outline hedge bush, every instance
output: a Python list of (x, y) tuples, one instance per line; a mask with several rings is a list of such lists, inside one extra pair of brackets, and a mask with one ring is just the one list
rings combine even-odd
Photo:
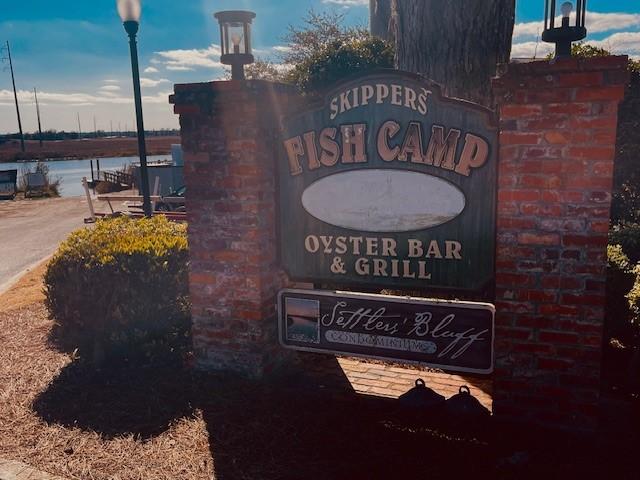
[(168, 222), (162, 215), (151, 219), (133, 220), (125, 217), (98, 221), (93, 228), (85, 228), (74, 232), (60, 247), (48, 265), (45, 277), (46, 306), (57, 324), (53, 337), (57, 344), (65, 350), (78, 349), (81, 356), (88, 355), (98, 363), (109, 357), (149, 356), (159, 350), (163, 352), (179, 350), (187, 344), (189, 327), (188, 282), (188, 252), (185, 226)]

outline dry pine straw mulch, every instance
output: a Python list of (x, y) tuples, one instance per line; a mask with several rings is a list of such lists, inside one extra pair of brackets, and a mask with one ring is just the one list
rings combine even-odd
[[(28, 277), (13, 289), (13, 297), (0, 296), (0, 458), (22, 461), (44, 471), (71, 479), (137, 480), (142, 479), (324, 479), (428, 478), (433, 479), (479, 478), (506, 479), (638, 478), (633, 461), (636, 443), (630, 439), (620, 447), (602, 449), (603, 441), (585, 443), (570, 438), (545, 436), (525, 439), (487, 431), (475, 436), (458, 436), (432, 429), (404, 424), (392, 416), (397, 404), (382, 398), (355, 396), (337, 399), (328, 379), (315, 380), (325, 388), (309, 388), (309, 378), (292, 375), (280, 382), (252, 383), (231, 378), (197, 376), (184, 366), (176, 364), (122, 365), (101, 373), (84, 366), (82, 360), (56, 350), (47, 341), (53, 325), (38, 295), (30, 298), (28, 292), (41, 286)], [(310, 362), (333, 361), (330, 357), (312, 357)]]
[[(105, 435), (91, 429), (74, 426), (72, 422), (47, 422), (33, 407), (34, 400), (51, 385), (59, 374), (72, 363), (71, 355), (57, 352), (48, 346), (47, 337), (52, 325), (42, 304), (37, 303), (0, 314), (0, 458), (20, 460), (46, 472), (74, 479), (203, 479), (212, 477), (212, 465), (206, 428), (201, 415), (194, 411), (192, 415), (175, 419), (164, 432), (144, 440), (134, 433), (118, 435)], [(81, 408), (91, 410), (97, 407), (89, 403), (79, 407), (71, 406), (72, 398), (62, 398), (73, 409)], [(64, 405), (51, 415), (60, 415), (64, 410)], [(73, 393), (82, 395), (82, 386), (78, 386)]]

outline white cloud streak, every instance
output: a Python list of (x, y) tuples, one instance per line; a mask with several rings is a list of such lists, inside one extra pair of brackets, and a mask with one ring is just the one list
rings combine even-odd
[[(606, 49), (615, 54), (627, 54), (634, 58), (640, 57), (640, 32), (634, 31), (620, 32), (620, 30), (640, 28), (640, 14), (620, 13), (621, 12), (601, 13), (587, 11), (586, 26), (589, 33), (595, 33), (616, 32), (601, 40), (586, 40), (588, 44)], [(518, 24), (514, 28), (512, 51), (512, 58), (542, 58), (554, 51), (554, 45), (543, 42), (539, 38), (543, 28), (543, 22), (527, 22)], [(560, 23), (560, 16), (556, 21)]]
[(219, 60), (221, 53), (219, 45), (212, 44), (207, 49), (181, 49), (155, 52), (156, 57), (151, 60), (153, 64), (163, 64), (168, 70), (181, 71), (192, 70), (196, 68), (213, 68), (220, 69), (224, 67)]
[(142, 77), (141, 79), (140, 77), (140, 85), (143, 87), (156, 87), (161, 84), (164, 83), (168, 83), (169, 81), (170, 80), (164, 78), (156, 80), (149, 78)]
[(146, 68), (145, 68), (143, 72), (147, 74), (154, 73), (159, 73), (159, 71), (157, 68), (150, 66)]
[(625, 54), (635, 58), (640, 57), (640, 32), (619, 32), (599, 41), (589, 41), (588, 44), (598, 47), (604, 48), (614, 54)]
[(368, 6), (369, 4), (369, 0), (322, 0), (322, 3), (329, 4), (333, 4), (345, 7), (360, 6)]
[[(90, 106), (110, 104), (133, 104), (133, 99), (129, 97), (116, 94), (109, 91), (105, 92), (99, 91), (98, 94), (78, 93), (66, 93), (39, 91), (38, 98), (42, 105), (77, 106)], [(168, 104), (168, 97), (172, 92), (165, 91), (150, 95), (143, 95), (143, 102), (148, 103), (164, 103)], [(0, 91), (0, 105), (13, 104), (13, 91), (4, 89)], [(33, 92), (24, 90), (19, 90), (18, 95), (20, 103), (34, 103)]]
[(543, 58), (550, 53), (553, 52), (555, 47), (551, 44), (540, 42), (531, 41), (527, 42), (515, 43), (512, 45), (511, 58)]
[[(586, 18), (586, 27), (589, 33), (600, 33), (612, 31), (617, 31), (629, 28), (640, 27), (640, 14), (618, 13), (614, 12), (610, 13), (602, 13), (587, 11)], [(519, 39), (533, 39), (540, 35), (543, 29), (543, 21), (538, 21), (534, 22), (527, 22), (516, 24), (514, 28), (514, 32), (513, 36), (514, 40)], [(557, 25), (561, 24), (561, 18), (559, 15), (555, 21)], [(571, 18), (572, 24), (575, 20), (575, 14), (572, 14)]]

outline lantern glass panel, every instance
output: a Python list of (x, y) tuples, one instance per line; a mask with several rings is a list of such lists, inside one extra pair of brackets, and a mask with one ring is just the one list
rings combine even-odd
[(239, 22), (230, 22), (225, 24), (224, 32), (225, 32), (224, 46), (226, 51), (223, 53), (230, 54), (243, 54), (247, 53), (244, 31), (244, 24)]
[(244, 39), (245, 49), (246, 49), (245, 53), (250, 54), (252, 53), (251, 40), (251, 24), (249, 23), (244, 25)]

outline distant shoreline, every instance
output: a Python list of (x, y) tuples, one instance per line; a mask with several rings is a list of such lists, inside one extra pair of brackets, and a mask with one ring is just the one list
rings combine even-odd
[[(26, 151), (22, 153), (19, 141), (11, 141), (0, 144), (0, 164), (6, 163), (44, 161), (50, 162), (70, 160), (83, 160), (99, 158), (113, 158), (138, 156), (137, 138), (129, 137), (120, 137), (116, 138), (107, 138), (72, 140), (45, 141), (41, 149), (38, 141), (31, 140), (25, 142)], [(179, 136), (146, 137), (147, 155), (170, 155), (172, 144), (178, 144), (182, 141)]]
[[(92, 160), (106, 158), (115, 158), (138, 157), (138, 152), (128, 154), (110, 154), (108, 153), (103, 156), (102, 155), (77, 157), (73, 156), (67, 157), (40, 158), (36, 158), (15, 160), (10, 160), (0, 159), (0, 164), (13, 163), (22, 163), (45, 162), (54, 162), (74, 160)], [(167, 155), (171, 155), (171, 152), (163, 153), (151, 153), (147, 152), (147, 156)]]

